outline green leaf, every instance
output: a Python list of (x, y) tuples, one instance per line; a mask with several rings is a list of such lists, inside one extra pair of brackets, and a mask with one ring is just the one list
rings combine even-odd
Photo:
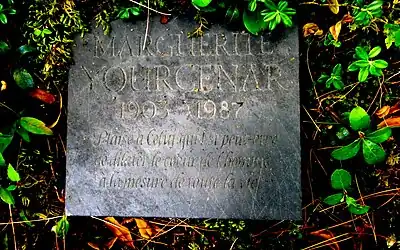
[(358, 131), (363, 130), (369, 128), (370, 122), (370, 117), (366, 111), (362, 108), (358, 106), (359, 107), (355, 107), (351, 112), (349, 116), (350, 125), (353, 130)]
[(358, 78), (359, 82), (365, 82), (367, 79), (369, 75), (369, 67), (363, 67), (365, 68), (360, 68), (359, 75), (358, 73)]
[(19, 214), (20, 217), (22, 221), (23, 221), (30, 227), (34, 227), (34, 226), (29, 220), (25, 214), (24, 210), (21, 210), (21, 212)]
[(140, 14), (141, 9), (138, 7), (132, 7), (130, 9), (129, 7), (129, 11), (134, 15), (137, 16), (141, 15)]
[(42, 33), (42, 31), (38, 29), (35, 29), (34, 32), (35, 37), (36, 36), (40, 36)]
[(265, 0), (263, 1), (265, 5), (269, 10), (276, 11), (278, 9), (276, 5), (273, 1), (269, 0)]
[(1, 152), (0, 155), (0, 167), (7, 165), (6, 164), (4, 157), (3, 156)]
[(0, 13), (0, 22), (4, 24), (7, 24), (7, 17), (4, 13)]
[(13, 167), (11, 164), (9, 164), (7, 170), (7, 175), (10, 180), (16, 182), (20, 181), (20, 177), (18, 173)]
[(9, 185), (7, 188), (8, 191), (12, 191), (16, 190), (17, 186), (16, 188), (16, 185)]
[(282, 19), (283, 24), (287, 27), (292, 27), (293, 25), (292, 19), (286, 14), (284, 13), (280, 13), (280, 15)]
[(359, 204), (355, 204), (357, 205), (349, 205), (348, 208), (349, 212), (356, 215), (360, 215), (365, 214), (369, 211), (370, 207), (368, 206), (363, 206)]
[(363, 146), (362, 144), (364, 158), (366, 162), (367, 163), (371, 165), (379, 163), (384, 161), (386, 156), (386, 154), (382, 147), (375, 143), (367, 139), (363, 139)]
[(0, 198), (6, 203), (12, 205), (15, 203), (14, 199), (10, 191), (6, 189), (0, 187)]
[(128, 9), (124, 9), (120, 11), (118, 15), (118, 19), (119, 18), (124, 20), (129, 19), (130, 16), (129, 11)]
[(342, 66), (341, 64), (337, 64), (333, 69), (333, 75), (337, 76), (341, 76), (342, 72)]
[(8, 146), (11, 142), (13, 138), (13, 135), (5, 135), (0, 133), (0, 153), (3, 153)]
[(192, 0), (192, 4), (198, 7), (204, 7), (208, 6), (211, 2), (213, 0)]
[(275, 16), (275, 19), (274, 19), (268, 23), (268, 27), (270, 31), (271, 29), (271, 31), (275, 29), (278, 23), (277, 24), (276, 18)]
[(365, 138), (366, 138), (371, 141), (375, 143), (380, 143), (384, 142), (388, 139), (389, 139), (392, 134), (392, 131), (390, 127), (384, 127), (374, 132), (367, 134)]
[(375, 57), (380, 54), (381, 50), (382, 50), (380, 46), (377, 46), (375, 47), (370, 51), (368, 56), (370, 57), (368, 58), (372, 58)]
[(359, 151), (361, 146), (360, 140), (358, 138), (357, 140), (348, 145), (335, 150), (331, 153), (331, 155), (334, 159), (339, 160), (346, 160), (355, 157)]
[(367, 10), (372, 11), (378, 9), (382, 7), (383, 3), (382, 1), (376, 0), (378, 1), (374, 1), (368, 5), (367, 6)]
[(337, 169), (332, 173), (331, 178), (331, 186), (333, 189), (340, 190), (344, 190), (348, 189), (351, 185), (352, 181), (352, 178), (349, 172), (343, 169)]
[(33, 47), (28, 45), (23, 45), (21, 46), (17, 49), (20, 54), (23, 55), (27, 54), (28, 53), (36, 51), (37, 50)]
[(21, 126), (17, 126), (17, 128), (16, 132), (20, 135), (23, 140), (29, 143), (30, 141), (30, 139), (28, 131)]
[(46, 127), (45, 123), (35, 118), (29, 117), (22, 117), (20, 120), (20, 125), (29, 132), (34, 134), (49, 135), (53, 135), (53, 133), (51, 129), (47, 127)]
[(344, 196), (343, 193), (336, 193), (338, 194), (334, 194), (327, 197), (322, 201), (328, 205), (332, 205), (330, 206), (338, 204), (342, 201)]
[(226, 12), (225, 19), (227, 23), (230, 23), (236, 20), (240, 17), (240, 13), (238, 8), (236, 7), (231, 6), (231, 8), (230, 6)]
[(369, 73), (374, 76), (377, 76), (378, 77), (382, 75), (382, 70), (375, 67), (376, 66), (371, 65), (369, 68)]
[(318, 80), (316, 81), (319, 83), (324, 83), (330, 78), (326, 73), (322, 73)]
[(344, 88), (344, 83), (340, 80), (334, 80), (333, 82), (333, 86), (336, 88), (334, 89), (341, 90)]
[(384, 60), (379, 59), (372, 62), (373, 66), (377, 67), (375, 68), (383, 69), (388, 67), (388, 63)]
[(52, 31), (46, 28), (44, 30), (43, 28), (42, 34), (43, 34), (47, 35), (52, 33)]
[(68, 233), (69, 227), (69, 223), (66, 216), (63, 216), (58, 222), (52, 229), (52, 231), (54, 231), (58, 237), (65, 238), (66, 234)]
[(338, 139), (342, 140), (346, 138), (346, 137), (350, 135), (350, 134), (349, 130), (345, 127), (341, 127), (336, 134), (336, 135), (338, 138)]
[(354, 62), (348, 66), (348, 71), (352, 72), (355, 71), (356, 71), (361, 67), (357, 66), (356, 62)]
[(13, 77), (16, 83), (20, 88), (25, 89), (33, 88), (34, 86), (34, 82), (32, 77), (30, 73), (25, 69), (18, 69), (13, 72)]
[(8, 51), (9, 50), (9, 46), (6, 42), (2, 41), (0, 41), (0, 54), (2, 54)]
[(278, 13), (276, 12), (268, 12), (264, 11), (260, 13), (262, 14), (260, 15), (264, 15), (264, 19), (263, 17), (264, 22), (269, 22), (273, 20), (274, 18), (275, 20), (275, 18)]
[(248, 5), (248, 9), (252, 12), (254, 12), (256, 10), (257, 6), (257, 0), (250, 0)]
[(356, 51), (356, 56), (359, 56), (357, 57), (363, 60), (368, 60), (369, 58), (367, 51), (362, 47), (358, 46), (357, 48), (356, 46), (355, 53)]
[(278, 4), (278, 8), (281, 12), (285, 10), (288, 6), (288, 2), (286, 1), (280, 1)]
[(16, 10), (14, 9), (10, 9), (9, 12), (10, 15), (15, 15), (16, 14)]
[(4, 5), (0, 4), (0, 11), (3, 10), (3, 6)]
[(287, 8), (282, 12), (289, 16), (295, 15), (296, 14), (296, 10), (292, 8)]
[(358, 60), (353, 63), (360, 68), (367, 67), (370, 65), (368, 60)]
[(246, 28), (251, 34), (257, 35), (267, 27), (267, 23), (265, 22), (264, 21), (262, 16), (260, 12), (252, 12), (244, 11), (243, 16), (243, 21)]

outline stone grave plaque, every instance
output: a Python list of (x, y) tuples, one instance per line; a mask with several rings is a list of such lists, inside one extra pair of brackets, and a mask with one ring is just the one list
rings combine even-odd
[(202, 38), (187, 39), (186, 34), (196, 25), (185, 20), (175, 19), (164, 25), (156, 18), (151, 20), (144, 51), (146, 22), (127, 23), (116, 21), (112, 23), (112, 33), (107, 37), (100, 28), (82, 38), (77, 38), (77, 45), (73, 53), (75, 64), (69, 72), (67, 155), (66, 208), (69, 215), (212, 218), (271, 219), (301, 219), (299, 80), (298, 28), (273, 36), (254, 37), (244, 32), (235, 32), (218, 25), (212, 26)]

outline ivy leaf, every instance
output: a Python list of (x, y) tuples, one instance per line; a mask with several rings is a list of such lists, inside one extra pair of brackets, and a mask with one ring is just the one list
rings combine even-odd
[(30, 73), (25, 69), (18, 69), (13, 72), (13, 77), (16, 83), (20, 88), (24, 89), (33, 88), (34, 86), (34, 82), (32, 77)]
[(264, 21), (262, 16), (260, 12), (252, 12), (244, 11), (243, 16), (243, 21), (246, 28), (251, 34), (257, 35), (267, 27), (267, 23), (265, 22)]
[(380, 46), (377, 46), (373, 48), (369, 53), (368, 55), (370, 59), (371, 58), (375, 57), (380, 54), (382, 49), (381, 48)]
[(10, 180), (16, 182), (20, 181), (20, 177), (17, 171), (13, 168), (11, 164), (9, 164), (7, 170), (7, 175)]
[(358, 138), (357, 140), (348, 145), (335, 150), (331, 153), (331, 155), (334, 159), (339, 160), (346, 160), (355, 157), (359, 151), (361, 146), (360, 140)]
[(212, 0), (192, 0), (192, 4), (198, 7), (202, 7), (200, 8), (208, 6), (210, 4)]
[(349, 205), (348, 208), (349, 212), (356, 215), (360, 215), (365, 214), (369, 211), (370, 207), (368, 206), (363, 206), (359, 204), (355, 204), (357, 205)]
[(359, 107), (355, 107), (351, 112), (349, 116), (350, 125), (353, 130), (358, 131), (363, 130), (369, 128), (370, 122), (370, 117), (366, 111), (362, 108), (358, 106)]
[(29, 117), (22, 117), (20, 120), (20, 125), (29, 132), (34, 134), (49, 135), (53, 135), (53, 133), (51, 129), (47, 127), (46, 127), (45, 123), (35, 118)]
[(14, 199), (10, 191), (4, 188), (1, 188), (0, 186), (0, 198), (6, 203), (12, 205), (15, 203)]
[(343, 169), (336, 169), (331, 176), (331, 186), (333, 189), (340, 190), (345, 190), (349, 188), (351, 186), (352, 178), (349, 172)]
[(386, 154), (382, 147), (375, 143), (367, 139), (364, 139), (362, 149), (363, 147), (363, 152), (364, 158), (366, 162), (367, 163), (371, 165), (379, 163), (385, 160)]
[(330, 206), (334, 205), (339, 204), (342, 200), (344, 196), (343, 193), (336, 193), (338, 194), (334, 194), (327, 197), (322, 201), (328, 205), (332, 205)]
[(388, 139), (389, 139), (392, 134), (392, 131), (390, 127), (387, 127), (380, 129), (374, 132), (367, 134), (366, 137), (369, 140), (375, 143), (380, 143), (384, 142)]

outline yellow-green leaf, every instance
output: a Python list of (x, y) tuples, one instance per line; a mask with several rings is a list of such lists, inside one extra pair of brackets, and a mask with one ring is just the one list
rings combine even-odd
[(1, 188), (0, 186), (0, 198), (6, 203), (12, 205), (15, 203), (14, 199), (10, 191), (4, 188)]
[(20, 177), (18, 173), (13, 167), (11, 164), (9, 164), (7, 170), (7, 175), (10, 180), (16, 182), (20, 181)]
[(36, 134), (49, 135), (53, 135), (53, 134), (52, 130), (45, 125), (45, 123), (35, 118), (29, 117), (22, 117), (20, 120), (20, 125), (26, 130), (31, 133)]

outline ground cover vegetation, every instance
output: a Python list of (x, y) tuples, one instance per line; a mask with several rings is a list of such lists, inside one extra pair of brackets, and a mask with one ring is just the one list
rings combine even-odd
[[(46, 0), (24, 1), (0, 0), (0, 199), (0, 249), (256, 249), (400, 249), (400, 182), (399, 177), (400, 155), (399, 140), (400, 112), (400, 0), (320, 0), (298, 1), (262, 0), (237, 1), (211, 0), (102, 0)], [(203, 35), (215, 23), (221, 23), (230, 28), (243, 29), (254, 35), (279, 32), (283, 29), (297, 25), (301, 34), (302, 143), (303, 221), (259, 221), (117, 218), (67, 218), (64, 211), (66, 104), (68, 70), (72, 62), (72, 50), (74, 36), (89, 32), (93, 24), (102, 28), (105, 34), (111, 33), (110, 22), (119, 18), (131, 23), (138, 19), (145, 19), (147, 15), (159, 15), (148, 8), (193, 20), (196, 24), (187, 36), (193, 39)], [(161, 14), (160, 22), (167, 23), (171, 17)]]

